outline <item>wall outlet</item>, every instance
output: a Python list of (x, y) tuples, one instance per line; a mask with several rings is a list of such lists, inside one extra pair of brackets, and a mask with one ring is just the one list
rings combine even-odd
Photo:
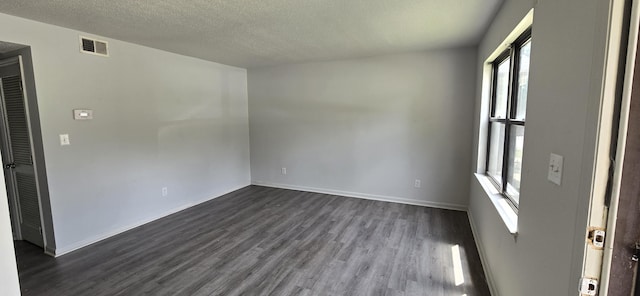
[(416, 188), (420, 188), (421, 186), (421, 180), (417, 179), (416, 179), (414, 183), (414, 187)]
[(281, 173), (282, 175), (286, 175), (287, 173), (287, 168), (283, 167), (282, 169), (281, 167)]
[(60, 144), (61, 146), (70, 145), (70, 139), (68, 134), (60, 134), (59, 136), (60, 140)]
[(163, 187), (162, 190), (162, 197), (166, 197), (168, 194), (168, 189), (167, 187)]
[(562, 178), (563, 162), (563, 157), (559, 155), (551, 153), (553, 154), (550, 155), (550, 159), (548, 171), (548, 180), (558, 185), (561, 185)]

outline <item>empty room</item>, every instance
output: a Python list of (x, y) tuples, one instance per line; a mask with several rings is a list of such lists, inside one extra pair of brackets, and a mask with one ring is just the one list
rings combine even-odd
[(640, 186), (636, 185), (640, 152), (640, 92), (635, 91), (640, 4), (631, 0), (348, 0), (78, 1), (7, 0), (0, 2), (0, 148), (3, 170), (0, 198), (0, 295), (489, 295), (632, 295), (640, 291), (637, 259), (640, 254)]

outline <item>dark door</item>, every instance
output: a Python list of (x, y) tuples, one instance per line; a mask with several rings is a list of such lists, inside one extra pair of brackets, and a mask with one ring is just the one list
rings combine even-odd
[(2, 161), (5, 172), (5, 179), (8, 196), (12, 205), (14, 221), (14, 229), (19, 239), (25, 240), (42, 247), (44, 246), (41, 225), (40, 206), (35, 173), (32, 158), (32, 146), (25, 101), (25, 93), (23, 88), (21, 63), (19, 58), (0, 61), (0, 97), (2, 101), (0, 116), (0, 131), (2, 143)]

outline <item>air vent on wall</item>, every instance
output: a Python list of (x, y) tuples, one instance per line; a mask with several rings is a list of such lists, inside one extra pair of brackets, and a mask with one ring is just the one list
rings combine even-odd
[(103, 56), (108, 56), (108, 49), (107, 42), (105, 41), (98, 40), (80, 36), (80, 52)]

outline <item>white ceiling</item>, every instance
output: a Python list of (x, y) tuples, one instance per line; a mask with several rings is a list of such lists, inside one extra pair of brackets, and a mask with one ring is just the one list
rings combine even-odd
[(79, 30), (86, 32), (226, 64), (249, 68), (268, 65), (359, 57), (390, 53), (476, 45), (503, 0), (215, 0), (49, 0), (2, 0), (0, 4), (0, 12)]

